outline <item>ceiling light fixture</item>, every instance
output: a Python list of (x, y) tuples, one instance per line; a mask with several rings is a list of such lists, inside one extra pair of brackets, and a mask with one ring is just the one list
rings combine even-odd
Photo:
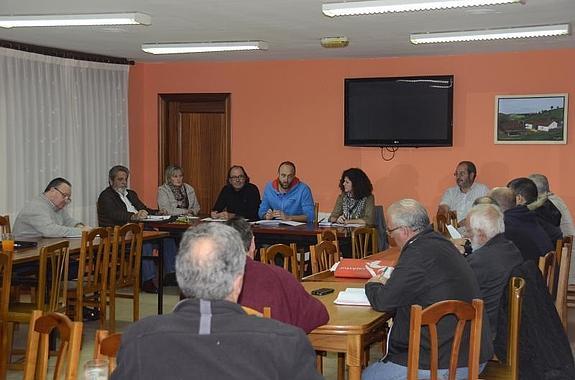
[(391, 0), (375, 0), (369, 1), (322, 3), (322, 11), (325, 15), (330, 17), (341, 16), (383, 13), (432, 10), (454, 8), (504, 4), (515, 3), (525, 3), (526, 0), (411, 0), (407, 1)]
[(151, 25), (151, 17), (145, 13), (135, 13), (120, 13), (98, 14), (80, 14), (58, 15), (32, 15), (10, 16), (0, 16), (0, 27), (8, 28), (17, 27), (35, 27), (58, 26), (86, 26), (109, 25), (130, 25), (132, 24)]
[(414, 44), (439, 43), (455, 42), (478, 41), (507, 39), (520, 38), (545, 37), (567, 35), (570, 33), (570, 29), (569, 24), (562, 24), (558, 25), (535, 26), (525, 27), (478, 30), (451, 32), (423, 33), (410, 34), (410, 41)]
[(257, 50), (268, 50), (268, 44), (263, 41), (232, 41), (230, 42), (209, 42), (187, 43), (154, 43), (142, 44), (142, 50), (148, 53), (155, 54), (171, 54), (192, 53), (213, 52), (234, 51)]

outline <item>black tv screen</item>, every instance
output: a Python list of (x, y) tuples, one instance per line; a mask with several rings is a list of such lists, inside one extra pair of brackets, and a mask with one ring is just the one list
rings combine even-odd
[(453, 75), (433, 76), (378, 78), (345, 79), (345, 111), (344, 144), (349, 146), (411, 147), (452, 146)]

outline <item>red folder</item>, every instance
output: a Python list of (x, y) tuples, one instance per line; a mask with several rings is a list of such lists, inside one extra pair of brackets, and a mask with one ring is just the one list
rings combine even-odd
[(356, 259), (349, 259), (343, 258), (340, 262), (335, 271), (334, 276), (336, 277), (359, 278), (363, 278), (368, 279), (372, 277), (368, 270), (366, 268), (366, 264), (372, 260)]

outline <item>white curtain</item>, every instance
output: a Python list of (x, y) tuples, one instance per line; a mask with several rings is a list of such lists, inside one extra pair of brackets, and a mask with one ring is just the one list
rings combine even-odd
[(97, 226), (96, 203), (98, 195), (107, 185), (107, 173), (110, 167), (117, 164), (128, 165), (129, 140), (128, 135), (128, 66), (65, 59), (0, 48), (0, 183), (0, 214), (9, 214), (12, 223), (26, 201), (41, 193), (50, 180), (57, 177), (64, 177), (72, 183), (72, 203), (67, 207), (71, 215), (91, 226)]

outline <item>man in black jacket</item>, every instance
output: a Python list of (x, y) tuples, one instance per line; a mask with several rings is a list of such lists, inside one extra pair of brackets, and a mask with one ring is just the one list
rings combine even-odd
[[(98, 222), (100, 227), (112, 227), (118, 225), (120, 226), (132, 222), (138, 222), (144, 220), (149, 215), (157, 214), (162, 211), (148, 208), (139, 198), (136, 192), (127, 188), (129, 173), (129, 169), (121, 165), (116, 165), (109, 170), (109, 186), (100, 193), (97, 203)], [(174, 275), (175, 267), (175, 258), (177, 250), (174, 238), (166, 238), (162, 240), (164, 265), (165, 270), (167, 274), (166, 279), (168, 283), (175, 281)], [(141, 265), (142, 277), (142, 290), (149, 293), (155, 293), (157, 290), (154, 280), (156, 275), (156, 269), (154, 263), (149, 260), (143, 260)], [(144, 243), (142, 249), (142, 256), (151, 256), (153, 251), (153, 246), (149, 243)]]
[(271, 319), (248, 316), (236, 302), (241, 291), (246, 255), (238, 232), (229, 226), (213, 223), (198, 226), (187, 231), (183, 237), (176, 265), (177, 280), (186, 299), (177, 304), (173, 313), (144, 318), (130, 326), (123, 336), (117, 359), (118, 365), (111, 379), (194, 379), (309, 380), (322, 379), (315, 369), (315, 354), (303, 330)]
[[(450, 299), (470, 302), (475, 298), (481, 298), (480, 290), (472, 270), (464, 258), (450, 241), (432, 230), (427, 212), (416, 200), (405, 199), (392, 204), (388, 209), (388, 232), (401, 249), (401, 255), (388, 281), (377, 278), (370, 280), (365, 287), (367, 296), (374, 309), (394, 314), (392, 327), (388, 339), (388, 355), (380, 361), (371, 365), (363, 372), (362, 380), (380, 380), (405, 378), (406, 374), (410, 325), (410, 310), (412, 305), (417, 304), (425, 308), (437, 302)], [(438, 323), (439, 349), (439, 378), (447, 375), (456, 320), (447, 316)], [(423, 328), (422, 333), (418, 378), (430, 378), (430, 347), (428, 330)], [(483, 321), (480, 356), (481, 370), (492, 355), (492, 346), (490, 337), (489, 322), (485, 314)], [(459, 353), (457, 379), (468, 378), (468, 335), (464, 334)]]
[(499, 305), (503, 290), (506, 288), (512, 269), (523, 262), (523, 257), (516, 246), (504, 236), (505, 229), (504, 216), (497, 205), (490, 204), (480, 204), (472, 208), (467, 216), (468, 232), (473, 250), (472, 254), (467, 256), (467, 260), (475, 274), (479, 285), (489, 319), (492, 339), (496, 337)]

